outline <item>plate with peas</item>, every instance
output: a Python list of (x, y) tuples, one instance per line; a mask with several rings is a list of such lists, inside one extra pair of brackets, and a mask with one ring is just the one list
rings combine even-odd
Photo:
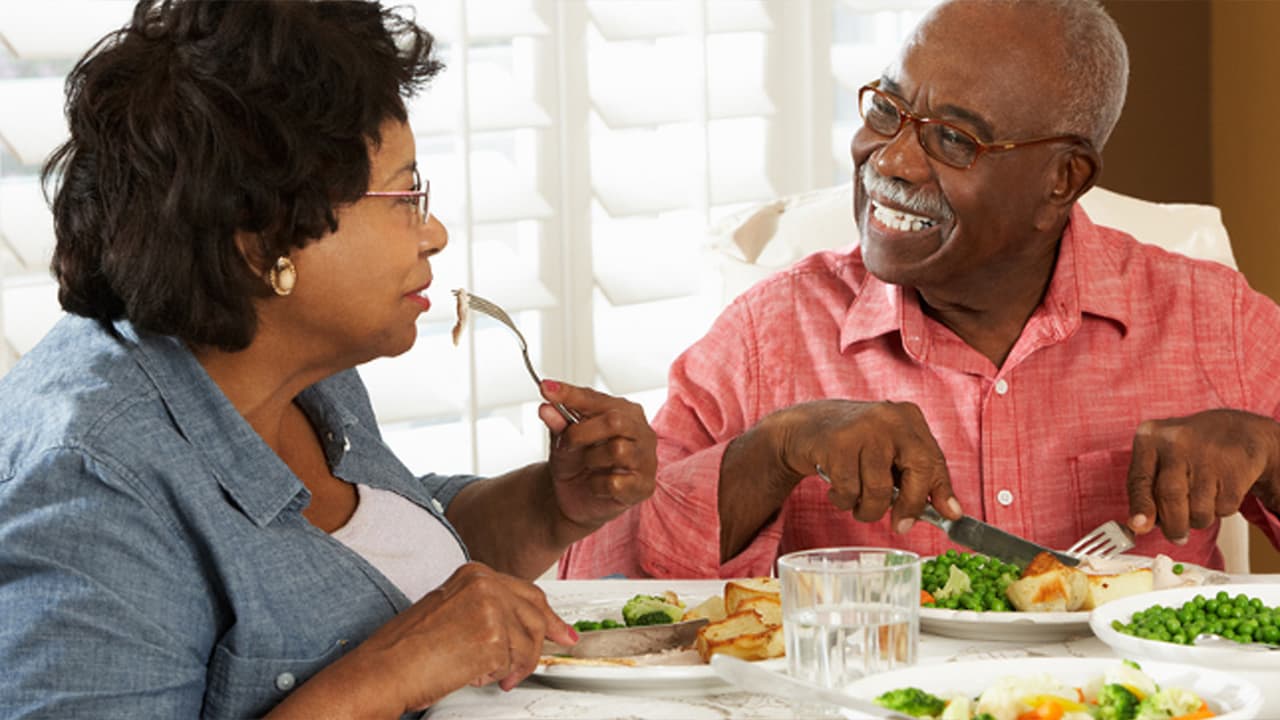
[(942, 555), (927, 559), (922, 565), (922, 606), (920, 610), (920, 627), (923, 632), (962, 639), (987, 640), (1013, 640), (1025, 642), (1047, 642), (1070, 637), (1090, 634), (1089, 612), (1021, 612), (1014, 609), (1005, 595), (1005, 588), (1020, 577), (1020, 567), (984, 555), (949, 550)]
[[(1090, 624), (1097, 637), (1120, 654), (1142, 658), (1240, 670), (1280, 672), (1280, 650), (1268, 651), (1248, 648), (1256, 643), (1280, 644), (1280, 584), (1229, 584), (1205, 587), (1185, 587), (1159, 591), (1120, 599), (1099, 608), (1092, 613)], [(1212, 632), (1240, 642), (1240, 647), (1200, 647), (1187, 644), (1200, 632)]]

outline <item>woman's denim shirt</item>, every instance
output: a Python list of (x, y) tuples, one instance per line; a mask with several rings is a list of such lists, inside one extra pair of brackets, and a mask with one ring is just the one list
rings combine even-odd
[[(298, 686), (409, 605), (405, 597), (370, 564), (303, 518), (310, 493), (238, 413), (186, 348), (173, 338), (138, 334), (127, 322), (116, 323), (117, 339), (92, 320), (67, 316), (0, 383), (0, 717), (187, 718), (245, 718), (263, 715)], [(308, 387), (297, 400), (317, 430), (333, 473), (344, 480), (394, 490), (438, 516), (471, 477), (413, 476), (382, 442), (367, 394), (354, 369)]]

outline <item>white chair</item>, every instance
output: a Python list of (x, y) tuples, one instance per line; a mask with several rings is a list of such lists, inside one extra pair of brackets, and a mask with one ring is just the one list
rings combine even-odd
[[(847, 183), (778, 199), (734, 215), (713, 229), (713, 246), (721, 284), (721, 297), (726, 303), (757, 281), (815, 251), (855, 244), (859, 234), (851, 216), (852, 186)], [(1205, 205), (1152, 203), (1096, 187), (1084, 195), (1080, 202), (1096, 223), (1126, 230), (1137, 239), (1192, 257), (1216, 261), (1237, 268), (1219, 208)], [(1222, 521), (1218, 543), (1225, 557), (1227, 573), (1247, 573), (1249, 568), (1248, 524), (1238, 513)]]

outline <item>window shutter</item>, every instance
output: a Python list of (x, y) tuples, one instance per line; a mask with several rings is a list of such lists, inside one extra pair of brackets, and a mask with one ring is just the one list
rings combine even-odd
[[(432, 309), (419, 319), (419, 340), (409, 352), (360, 366), (387, 442), (414, 471), (499, 473), (546, 457), (546, 430), (537, 416), (540, 395), (525, 369), (515, 337), (504, 327), (476, 313), (458, 348), (450, 340), (455, 314), (451, 289), (464, 288), (495, 301), (510, 313), (528, 342), (530, 359), (542, 376), (592, 386), (642, 402), (651, 417), (665, 398), (666, 369), (677, 354), (703, 334), (721, 306), (714, 264), (709, 258), (708, 227), (763, 201), (849, 179), (848, 141), (859, 121), (853, 93), (891, 60), (903, 36), (933, 0), (421, 0), (409, 3), (419, 22), (436, 36), (447, 69), (409, 106), (422, 176), (431, 180), (431, 210), (450, 231), (450, 248), (433, 260)], [(0, 3), (0, 108), (23, 108), (0, 113), (0, 370), (39, 340), (60, 314), (47, 266), (53, 242), (52, 220), (36, 180), (42, 161), (65, 136), (62, 78), (87, 48), (131, 17), (129, 0), (46, 0), (40, 3)]]

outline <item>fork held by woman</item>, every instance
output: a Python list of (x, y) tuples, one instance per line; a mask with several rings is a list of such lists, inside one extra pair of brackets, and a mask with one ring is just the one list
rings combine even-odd
[[(477, 311), (497, 320), (511, 330), (518, 340), (524, 363), (531, 377), (541, 390), (543, 381), (532, 365), (528, 351), (528, 345), (523, 335), (509, 315), (496, 303), (462, 289), (456, 289), (452, 292), (458, 299), (458, 323), (455, 327), (455, 344), (457, 336), (465, 322), (465, 313), (464, 308)], [(552, 402), (552, 405), (569, 424), (581, 422), (581, 415), (558, 402)]]

